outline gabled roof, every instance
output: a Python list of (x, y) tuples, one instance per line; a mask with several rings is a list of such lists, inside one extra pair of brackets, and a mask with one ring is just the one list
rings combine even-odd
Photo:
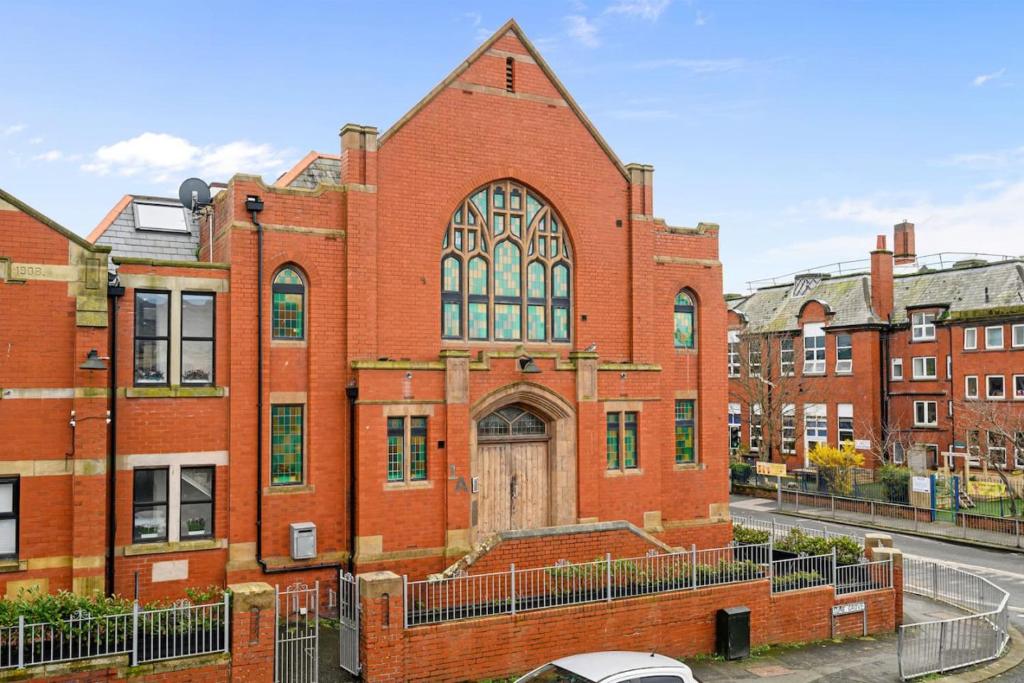
[(959, 268), (897, 276), (894, 281), (894, 301), (893, 322), (897, 324), (907, 322), (907, 308), (933, 306), (946, 308), (948, 317), (971, 317), (962, 315), (968, 312), (982, 312), (1024, 306), (1024, 261), (1010, 260), (964, 268)]
[(771, 332), (794, 331), (799, 329), (798, 320), (803, 307), (811, 301), (817, 301), (833, 314), (828, 318), (828, 327), (881, 323), (871, 309), (869, 275), (854, 275), (836, 278), (824, 278), (798, 296), (793, 295), (793, 284), (760, 289), (745, 297), (727, 302), (728, 308), (746, 317), (749, 332)]
[(91, 251), (109, 251), (109, 247), (95, 245), (33, 208), (12, 195), (0, 188), (0, 204), (6, 204), (21, 212), (26, 214), (55, 231), (76, 244)]
[(526, 36), (514, 19), (510, 19), (472, 53), (422, 99), (388, 129), (379, 136), (378, 141), (381, 145), (399, 130), (430, 102), (449, 86), (476, 61), (493, 47), (502, 37), (511, 32), (522, 44), (528, 53), (591, 135), (624, 177), (629, 179), (629, 175), (624, 165), (607, 142), (601, 135), (547, 63)]
[[(114, 256), (145, 258), (180, 261), (195, 261), (197, 248), (199, 244), (199, 225), (195, 217), (184, 210), (178, 199), (138, 195), (125, 195), (86, 238), (89, 242), (111, 248)], [(187, 230), (181, 231), (161, 230), (138, 225), (136, 207), (136, 202), (177, 208), (185, 213), (185, 223)]]
[(274, 186), (282, 188), (300, 186), (314, 189), (319, 182), (336, 185), (340, 184), (340, 155), (332, 155), (314, 151), (310, 151), (307, 155), (275, 181)]

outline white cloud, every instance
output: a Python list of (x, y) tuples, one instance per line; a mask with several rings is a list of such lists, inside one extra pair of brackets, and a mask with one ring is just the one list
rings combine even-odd
[(749, 66), (749, 62), (741, 58), (715, 59), (695, 59), (667, 58), (641, 61), (634, 64), (634, 68), (645, 70), (651, 70), (667, 68), (675, 68), (687, 71), (693, 74), (706, 74), (725, 73), (740, 70)]
[(598, 28), (596, 24), (582, 15), (572, 15), (565, 17), (567, 26), (567, 32), (569, 36), (578, 42), (588, 47), (596, 47), (601, 44), (598, 35)]
[(193, 171), (206, 176), (221, 178), (240, 172), (272, 172), (281, 170), (286, 166), (285, 151), (276, 149), (266, 144), (256, 144), (242, 140), (219, 145), (198, 146), (183, 138), (164, 133), (146, 132), (135, 137), (99, 148), (88, 163), (82, 165), (82, 170), (102, 175), (113, 173), (124, 176), (144, 175), (154, 181), (165, 182), (186, 171)]
[(702, 12), (703, 11), (697, 10), (695, 16), (694, 25), (700, 27), (706, 25), (708, 18), (709, 17)]
[(991, 81), (1001, 78), (1005, 73), (1005, 67), (995, 72), (988, 74), (982, 74), (975, 77), (972, 81), (972, 85), (976, 87), (980, 87)]
[(27, 124), (20, 123), (8, 126), (2, 130), (3, 136), (10, 136), (19, 133), (23, 131), (27, 128)]
[(983, 152), (954, 155), (940, 161), (940, 165), (964, 167), (975, 170), (982, 170), (1003, 169), (1024, 164), (1024, 145), (1019, 147)]
[(32, 157), (33, 160), (40, 161), (51, 162), (60, 160), (64, 158), (64, 154), (59, 150), (53, 149)]
[(29, 138), (28, 143), (32, 145), (36, 145), (41, 144), (44, 140), (44, 138), (40, 136), (35, 136), (37, 137)]
[(605, 10), (606, 13), (615, 14), (620, 14), (644, 19), (650, 21), (656, 21), (670, 4), (670, 0), (617, 0)]

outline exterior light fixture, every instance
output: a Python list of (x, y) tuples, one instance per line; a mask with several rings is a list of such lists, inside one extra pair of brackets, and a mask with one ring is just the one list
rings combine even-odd
[(96, 349), (91, 349), (88, 353), (86, 359), (79, 367), (80, 369), (89, 371), (102, 370), (106, 370), (107, 366), (105, 362), (106, 358), (100, 357)]
[(523, 356), (518, 359), (518, 363), (520, 371), (527, 374), (533, 374), (540, 373), (541, 369), (537, 366), (532, 357), (528, 356)]

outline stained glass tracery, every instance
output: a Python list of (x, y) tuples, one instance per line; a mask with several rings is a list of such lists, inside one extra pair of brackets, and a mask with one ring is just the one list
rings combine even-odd
[(492, 340), (501, 341), (568, 342), (570, 337), (570, 295), (571, 253), (561, 220), (542, 198), (512, 181), (506, 180), (490, 184), (474, 192), (455, 209), (442, 241), (442, 336), (447, 339)]

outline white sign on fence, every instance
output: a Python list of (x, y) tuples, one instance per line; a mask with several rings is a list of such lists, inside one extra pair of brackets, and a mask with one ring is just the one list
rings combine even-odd
[(855, 602), (851, 603), (841, 604), (832, 607), (832, 616), (834, 617), (864, 612), (866, 608), (864, 602)]
[(931, 481), (930, 477), (924, 476), (914, 476), (912, 479), (912, 491), (916, 493), (930, 493), (931, 489)]

